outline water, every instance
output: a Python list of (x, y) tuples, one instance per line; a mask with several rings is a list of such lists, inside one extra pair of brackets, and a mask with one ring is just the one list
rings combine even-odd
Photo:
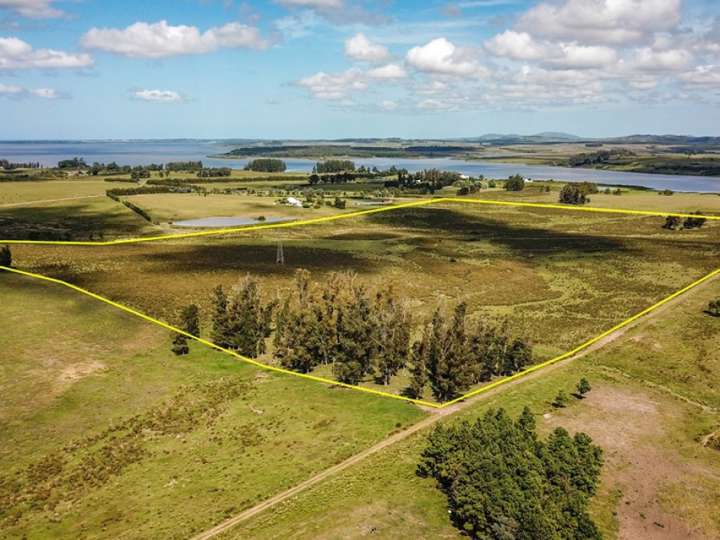
[[(0, 142), (0, 157), (16, 162), (38, 162), (47, 166), (55, 166), (59, 160), (82, 156), (89, 164), (96, 161), (106, 163), (114, 161), (122, 165), (142, 165), (175, 161), (202, 161), (206, 166), (242, 168), (247, 164), (248, 159), (227, 159), (211, 158), (207, 156), (225, 153), (237, 146), (221, 142), (193, 140), (176, 141), (76, 141), (66, 142)], [(591, 181), (604, 184), (640, 186), (655, 189), (670, 189), (674, 191), (720, 192), (720, 177), (690, 176), (634, 173), (558, 167), (461, 160), (445, 158), (364, 158), (352, 160), (357, 164), (384, 169), (393, 165), (413, 172), (430, 168), (435, 168), (457, 172), (471, 176), (483, 176), (487, 178), (504, 178), (516, 174), (539, 180), (553, 179), (558, 180)], [(310, 172), (316, 160), (286, 159), (289, 172)]]
[(208, 217), (196, 219), (172, 222), (174, 226), (196, 228), (206, 228), (229, 227), (241, 226), (259, 224), (283, 222), (292, 220), (293, 218), (282, 217), (274, 218), (267, 218), (264, 220), (258, 220), (250, 218), (238, 217)]

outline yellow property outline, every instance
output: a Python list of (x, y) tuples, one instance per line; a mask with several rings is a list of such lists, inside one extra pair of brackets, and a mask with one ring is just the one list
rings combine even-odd
[(684, 218), (701, 218), (720, 221), (720, 216), (682, 213), (594, 207), (572, 206), (547, 203), (535, 203), (452, 197), (440, 197), (420, 200), (358, 211), (342, 213), (323, 217), (304, 220), (280, 222), (186, 233), (174, 233), (156, 236), (144, 236), (104, 241), (63, 241), (41, 240), (0, 240), (0, 244), (10, 244), (90, 246), (104, 246), (121, 245), (210, 236), (218, 236), (242, 232), (295, 227), (323, 223), (408, 208), (424, 206), (441, 203), (466, 203), (512, 207), (554, 209), (569, 211), (599, 213), (610, 213), (651, 217), (661, 217), (672, 216)]
[[(213, 349), (223, 352), (264, 370), (291, 375), (296, 377), (412, 403), (436, 409), (441, 409), (466, 399), (483, 393), (573, 356), (593, 345), (607, 336), (655, 310), (679, 296), (720, 274), (720, 267), (695, 281), (567, 352), (471, 391), (447, 402), (436, 403), (360, 386), (347, 384), (334, 380), (294, 371), (263, 363), (228, 349), (122, 304), (63, 280), (0, 265), (0, 270), (64, 286), (137, 317), (198, 342)], [(399, 209), (448, 202), (568, 210), (573, 211), (661, 217), (670, 216), (700, 218), (720, 221), (720, 216), (637, 210), (568, 206), (556, 204), (537, 203), (446, 197), (418, 201), (306, 220), (188, 233), (172, 234), (150, 237), (139, 237), (107, 241), (0, 240), (0, 244), (12, 244), (98, 246), (120, 245), (164, 240), (223, 235), (233, 233), (268, 229), (294, 227), (356, 217)]]

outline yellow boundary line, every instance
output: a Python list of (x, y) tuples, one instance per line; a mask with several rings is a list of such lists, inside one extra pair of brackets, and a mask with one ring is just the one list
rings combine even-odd
[(557, 209), (567, 211), (659, 217), (673, 216), (684, 218), (692, 217), (720, 221), (720, 215), (706, 215), (668, 212), (576, 206), (545, 203), (536, 203), (451, 197), (442, 197), (409, 202), (369, 209), (304, 220), (273, 223), (186, 233), (177, 233), (157, 236), (135, 237), (105, 241), (63, 241), (41, 240), (0, 240), (0, 244), (17, 245), (58, 245), (81, 246), (103, 246), (122, 245), (180, 239), (215, 236), (262, 230), (287, 228), (331, 222), (401, 209), (424, 206), (441, 203), (464, 203), (525, 208)]
[[(223, 352), (264, 370), (286, 374), (301, 378), (438, 409), (446, 407), (468, 398), (485, 392), (570, 357), (586, 349), (610, 334), (624, 327), (720, 273), (720, 268), (712, 272), (625, 320), (599, 335), (590, 339), (572, 350), (465, 394), (455, 399), (440, 404), (406, 397), (373, 389), (339, 382), (334, 380), (272, 366), (249, 358), (204, 339), (193, 335), (156, 318), (65, 281), (47, 276), (0, 265), (1, 270), (61, 285), (176, 333), (181, 334), (208, 347)], [(440, 203), (463, 203), (528, 208), (557, 209), (571, 211), (663, 217), (667, 216), (703, 218), (720, 221), (720, 216), (713, 216), (681, 213), (588, 207), (569, 206), (557, 204), (491, 200), (468, 198), (446, 197), (418, 201), (306, 220), (205, 231), (148, 237), (139, 237), (100, 242), (88, 241), (0, 240), (0, 244), (67, 245), (84, 246), (106, 246), (221, 235), (260, 230), (295, 227), (352, 218), (405, 208), (417, 207)]]
[(40, 274), (33, 273), (5, 266), (0, 266), (0, 270), (64, 286), (82, 294), (109, 305), (132, 315), (198, 342), (213, 349), (220, 351), (235, 357), (247, 363), (268, 371), (287, 374), (313, 381), (360, 391), (368, 393), (410, 402), (428, 407), (441, 408), (440, 404), (418, 400), (369, 388), (352, 385), (333, 380), (281, 368), (263, 363), (240, 354), (232, 350), (220, 346), (208, 340), (198, 337), (186, 332), (181, 329), (129, 307), (65, 281)]
[(47, 276), (0, 265), (1, 270), (64, 286), (73, 290), (176, 333), (181, 334), (204, 345), (235, 357), (249, 364), (265, 370), (341, 387), (437, 409), (441, 409), (466, 399), (489, 391), (500, 386), (573, 356), (588, 348), (610, 334), (630, 324), (717, 275), (720, 275), (719, 268), (666, 297), (656, 303), (569, 351), (536, 365), (467, 393), (452, 400), (438, 404), (364, 387), (353, 385), (269, 365), (241, 355), (234, 351), (221, 347), (210, 341), (193, 335), (167, 323), (124, 305), (65, 281)]

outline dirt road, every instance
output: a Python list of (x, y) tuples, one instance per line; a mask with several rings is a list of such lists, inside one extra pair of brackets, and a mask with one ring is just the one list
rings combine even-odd
[(213, 538), (240, 523), (288, 499), (334, 475), (360, 462), (366, 458), (433, 425), (443, 418), (462, 410), (478, 402), (489, 398), (506, 389), (544, 375), (609, 344), (623, 336), (628, 330), (661, 314), (691, 295), (695, 294), (720, 278), (719, 274), (681, 295), (675, 298), (645, 316), (622, 328), (606, 336), (601, 340), (573, 356), (516, 380), (443, 409), (428, 409), (430, 416), (400, 432), (396, 433), (340, 463), (329, 468), (283, 492), (277, 494), (206, 531), (195, 536), (191, 540), (207, 540)]

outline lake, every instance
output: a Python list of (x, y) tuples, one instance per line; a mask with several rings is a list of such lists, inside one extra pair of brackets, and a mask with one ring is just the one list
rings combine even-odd
[[(229, 145), (221, 141), (180, 140), (176, 141), (136, 141), (0, 142), (0, 158), (16, 162), (38, 162), (47, 166), (55, 166), (58, 161), (80, 156), (87, 162), (116, 162), (122, 165), (143, 165), (173, 161), (202, 161), (207, 166), (242, 168), (247, 164), (248, 159), (227, 159), (211, 158), (207, 156), (225, 153), (239, 145)], [(353, 160), (356, 164), (383, 169), (393, 165), (414, 172), (425, 169), (434, 168), (457, 172), (468, 175), (502, 179), (515, 174), (538, 180), (553, 179), (557, 180), (590, 181), (604, 184), (633, 185), (656, 189), (670, 189), (675, 191), (720, 192), (720, 177), (688, 176), (616, 172), (590, 169), (576, 169), (557, 167), (501, 163), (486, 161), (468, 161), (445, 158), (359, 158)], [(300, 159), (286, 159), (288, 171), (310, 172), (316, 160)]]

